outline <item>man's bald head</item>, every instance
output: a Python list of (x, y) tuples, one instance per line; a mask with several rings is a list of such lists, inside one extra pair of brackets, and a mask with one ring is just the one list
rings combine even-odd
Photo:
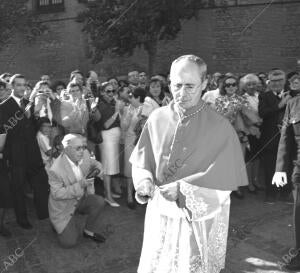
[(207, 66), (203, 59), (200, 58), (200, 57), (193, 55), (183, 55), (173, 61), (171, 67), (170, 76), (171, 78), (172, 70), (173, 70), (179, 67), (182, 67), (187, 68), (188, 66), (193, 67), (193, 66), (198, 68), (199, 72), (199, 76), (202, 81), (204, 81), (206, 78), (207, 70)]
[(202, 91), (206, 88), (207, 82), (206, 75), (207, 67), (204, 61), (200, 58), (196, 56), (192, 55), (184, 55), (172, 62), (170, 73), (170, 88), (173, 95), (174, 100), (176, 108), (183, 110), (186, 110), (198, 104), (201, 97)]

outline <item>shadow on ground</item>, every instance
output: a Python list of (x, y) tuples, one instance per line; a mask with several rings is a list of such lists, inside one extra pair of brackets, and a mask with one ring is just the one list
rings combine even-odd
[[(63, 249), (58, 246), (55, 235), (51, 228), (48, 220), (40, 221), (36, 219), (31, 200), (27, 200), (30, 208), (29, 217), (34, 226), (34, 230), (26, 231), (19, 228), (15, 222), (13, 211), (8, 211), (7, 224), (14, 235), (12, 239), (0, 238), (0, 273), (8, 272), (15, 273), (125, 273), (136, 273), (142, 242), (145, 207), (140, 205), (133, 211), (126, 207), (126, 201), (122, 199), (120, 208), (113, 208), (106, 206), (101, 219), (99, 219), (99, 231), (106, 233), (107, 241), (103, 244), (97, 244), (87, 239), (81, 238), (77, 247), (73, 249)], [(289, 248), (293, 246), (292, 222), (292, 206), (279, 202), (273, 205), (263, 204), (263, 193), (256, 195), (247, 195), (244, 200), (232, 200), (226, 268), (222, 273), (244, 273), (252, 272), (267, 273), (287, 272), (280, 269), (280, 263), (284, 263), (283, 256), (289, 253)], [(24, 249), (24, 255), (20, 255), (20, 250)], [(19, 253), (18, 257), (15, 253)]]

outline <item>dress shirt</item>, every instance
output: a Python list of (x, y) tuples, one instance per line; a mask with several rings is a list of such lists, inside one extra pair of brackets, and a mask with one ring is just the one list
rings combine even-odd
[(22, 98), (19, 98), (12, 94), (11, 93), (11, 97), (16, 101), (19, 106), (20, 108), (21, 106), (21, 102)]
[(80, 164), (80, 162), (78, 162), (77, 166), (66, 154), (66, 157), (71, 166), (72, 169), (74, 173), (75, 177), (76, 178), (78, 182), (82, 180), (83, 179), (83, 175), (81, 170), (79, 166)]
[(284, 98), (283, 97), (284, 91), (283, 89), (282, 91), (278, 93), (273, 91), (273, 94), (279, 98), (280, 99)]

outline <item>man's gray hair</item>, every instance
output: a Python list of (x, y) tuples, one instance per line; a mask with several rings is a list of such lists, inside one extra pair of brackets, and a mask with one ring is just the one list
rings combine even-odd
[(272, 69), (268, 74), (268, 80), (278, 79), (276, 78), (281, 77), (285, 79), (286, 77), (286, 75), (284, 71), (280, 69)]
[(65, 135), (61, 143), (62, 143), (63, 147), (66, 148), (68, 147), (73, 140), (78, 138), (81, 139), (82, 139), (82, 136), (79, 134), (68, 134), (66, 135)]
[(201, 79), (204, 80), (205, 80), (207, 72), (207, 66), (203, 59), (195, 55), (191, 54), (189, 55), (183, 55), (179, 57), (173, 61), (171, 67), (180, 61), (185, 60), (189, 61), (195, 64), (200, 68), (198, 69), (202, 72), (201, 75)]

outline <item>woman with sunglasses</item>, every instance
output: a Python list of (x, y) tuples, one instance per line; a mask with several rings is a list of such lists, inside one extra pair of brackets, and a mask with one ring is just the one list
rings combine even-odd
[(130, 209), (134, 209), (135, 205), (133, 197), (133, 190), (132, 171), (131, 173), (132, 166), (129, 160), (131, 154), (135, 146), (136, 135), (134, 130), (141, 116), (144, 101), (146, 96), (146, 91), (142, 88), (138, 87), (132, 91), (134, 92), (129, 93), (129, 99), (130, 105), (124, 108), (124, 113), (121, 119), (121, 126), (124, 132), (124, 147), (125, 145), (124, 154), (124, 175), (127, 181), (127, 204)]
[[(245, 128), (241, 114), (243, 107), (248, 107), (248, 103), (243, 96), (238, 95), (238, 80), (233, 76), (228, 76), (224, 78), (224, 79), (221, 85), (220, 92), (221, 96), (216, 99), (215, 104), (215, 110), (228, 119), (235, 129), (239, 137), (241, 144), (242, 149), (245, 155), (245, 149), (248, 143), (247, 134), (246, 136)], [(240, 189), (234, 192), (235, 196), (239, 198), (245, 197)]]
[(101, 132), (103, 141), (100, 145), (101, 155), (101, 161), (103, 165), (104, 171), (104, 180), (105, 196), (105, 200), (110, 206), (115, 207), (121, 206), (113, 199), (121, 196), (117, 194), (113, 194), (111, 190), (112, 176), (120, 173), (120, 169), (119, 162), (120, 154), (119, 149), (121, 133), (120, 124), (120, 114), (121, 108), (119, 103), (116, 103), (115, 94), (117, 93), (112, 84), (106, 83), (102, 88), (102, 90), (98, 107), (101, 117), (100, 122)]
[(238, 90), (238, 83), (236, 78), (232, 76), (228, 76), (230, 77), (225, 77), (221, 86), (220, 92), (221, 96), (216, 99), (215, 103), (215, 107), (216, 111), (223, 115), (225, 117), (234, 125), (238, 114), (242, 107), (246, 102), (245, 99), (237, 94)]

